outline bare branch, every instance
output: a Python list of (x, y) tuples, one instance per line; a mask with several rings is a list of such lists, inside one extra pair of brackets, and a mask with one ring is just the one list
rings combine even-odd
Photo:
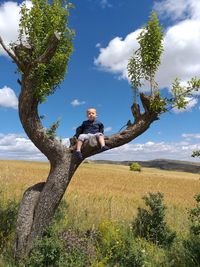
[(135, 123), (139, 121), (140, 117), (141, 117), (140, 108), (139, 104), (135, 103), (133, 103), (132, 107), (131, 105), (131, 110), (133, 115), (135, 119)]
[(15, 54), (13, 53), (7, 48), (2, 39), (0, 35), (0, 43), (3, 48), (6, 52), (14, 61), (21, 70), (22, 68), (22, 66), (19, 61)]
[(54, 55), (60, 40), (60, 36), (58, 32), (55, 32), (50, 38), (49, 37), (48, 46), (44, 52), (36, 61), (36, 63), (47, 63), (51, 60)]
[(21, 86), (22, 84), (21, 80), (17, 79), (18, 84)]
[(146, 95), (143, 93), (141, 93), (140, 96), (141, 101), (144, 109), (146, 114), (147, 113), (150, 111), (150, 97)]

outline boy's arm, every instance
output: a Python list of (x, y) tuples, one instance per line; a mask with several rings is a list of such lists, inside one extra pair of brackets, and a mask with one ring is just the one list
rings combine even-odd
[(83, 133), (84, 126), (82, 123), (82, 125), (76, 128), (76, 132), (74, 136), (78, 139), (79, 135)]
[(100, 122), (99, 128), (99, 132), (103, 134), (104, 134), (104, 125), (101, 123)]

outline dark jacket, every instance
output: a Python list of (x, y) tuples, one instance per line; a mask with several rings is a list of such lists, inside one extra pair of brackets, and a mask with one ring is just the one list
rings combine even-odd
[(92, 121), (88, 120), (85, 121), (84, 120), (81, 126), (79, 126), (76, 130), (76, 134), (74, 135), (78, 138), (79, 135), (82, 134), (89, 134), (87, 133), (95, 134), (99, 132), (102, 133), (104, 133), (104, 126), (100, 121), (96, 120)]

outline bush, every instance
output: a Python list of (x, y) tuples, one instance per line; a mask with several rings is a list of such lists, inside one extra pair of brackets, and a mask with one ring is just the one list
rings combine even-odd
[[(68, 236), (69, 240), (63, 238), (63, 235), (58, 235), (56, 229), (52, 226), (47, 228), (45, 235), (41, 240), (37, 240), (24, 266), (31, 267), (45, 267), (49, 266), (60, 267), (82, 267), (89, 266), (89, 258), (83, 246), (79, 240), (77, 241), (77, 237), (75, 238), (68, 233), (67, 238)], [(66, 238), (66, 232), (65, 235)]]
[(137, 267), (144, 266), (144, 256), (142, 249), (133, 237), (127, 231), (123, 231), (123, 229), (120, 225), (113, 222), (106, 221), (101, 224), (99, 228), (100, 234), (99, 239), (97, 244), (97, 248), (99, 253), (100, 261), (96, 266), (108, 266), (112, 267), (116, 266), (125, 267)]
[(57, 232), (62, 230), (64, 224), (65, 216), (68, 206), (64, 199), (60, 204), (55, 214), (52, 224), (46, 230), (44, 235), (42, 239), (36, 241), (32, 250), (30, 253), (29, 257), (26, 261), (25, 266), (30, 267), (45, 267), (49, 266), (60, 267), (82, 267), (89, 266), (89, 259), (90, 257), (88, 241), (84, 238), (79, 236), (74, 230), (68, 229), (61, 233)]
[(189, 238), (188, 239), (184, 241), (184, 246), (189, 253), (190, 255), (190, 265), (187, 266), (200, 266), (200, 194), (199, 194), (195, 196), (196, 203), (196, 207), (191, 210), (189, 214), (189, 218), (191, 222)]
[(146, 240), (158, 245), (163, 246), (170, 246), (172, 243), (175, 237), (175, 232), (171, 231), (166, 224), (164, 220), (166, 207), (163, 204), (163, 195), (159, 192), (157, 193), (149, 193), (149, 195), (148, 196), (144, 196), (143, 198), (147, 207), (149, 207), (149, 211), (143, 208), (138, 208), (138, 213), (136, 218), (133, 222), (133, 231), (135, 235), (135, 236), (145, 238)]
[(64, 248), (62, 240), (58, 238), (57, 234), (54, 232), (53, 228), (49, 227), (46, 232), (44, 237), (40, 240), (36, 241), (27, 261), (25, 265), (26, 266), (34, 267), (51, 266), (59, 266), (59, 263), (64, 255)]
[(0, 199), (0, 251), (2, 251), (7, 247), (8, 243), (13, 235), (14, 235), (16, 223), (17, 214), (18, 210), (18, 206), (19, 206), (17, 202), (13, 200), (8, 200), (8, 202), (7, 203), (3, 203), (2, 199)]
[(191, 222), (190, 231), (190, 235), (192, 235), (196, 236), (200, 238), (200, 194), (198, 194), (194, 197), (196, 201), (196, 207), (191, 210), (189, 216)]
[(60, 203), (55, 213), (53, 218), (53, 222), (51, 222), (59, 227), (56, 228), (62, 228), (64, 224), (65, 227), (66, 221), (66, 215), (68, 212), (69, 205), (64, 198)]
[(140, 173), (141, 169), (141, 165), (139, 163), (135, 162), (136, 163), (132, 163), (130, 166), (130, 171), (139, 171)]

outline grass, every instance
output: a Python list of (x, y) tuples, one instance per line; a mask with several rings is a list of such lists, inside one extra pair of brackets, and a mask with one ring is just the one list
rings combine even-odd
[[(143, 168), (141, 172), (131, 172), (128, 166), (91, 163), (89, 164), (82, 164), (75, 174), (64, 197), (69, 205), (66, 218), (68, 224), (72, 224), (83, 230), (92, 227), (96, 227), (103, 220), (122, 220), (130, 222), (137, 212), (138, 206), (144, 206), (142, 197), (149, 192), (156, 192), (161, 191), (164, 195), (164, 201), (167, 206), (167, 221), (169, 225), (179, 232), (183, 232), (188, 228), (187, 209), (192, 208), (194, 204), (194, 195), (200, 192), (200, 175), (191, 173), (161, 170), (149, 168)], [(5, 201), (8, 199), (20, 199), (25, 189), (38, 182), (45, 181), (48, 174), (49, 167), (49, 163), (42, 163), (22, 161), (0, 161), (0, 185)]]

